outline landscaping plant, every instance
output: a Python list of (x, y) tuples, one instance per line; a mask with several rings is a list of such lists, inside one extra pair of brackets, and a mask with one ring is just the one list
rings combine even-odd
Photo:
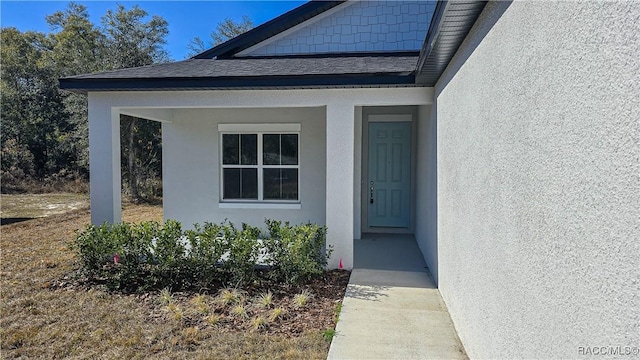
[[(112, 290), (136, 291), (167, 288), (172, 290), (208, 288), (212, 284), (228, 284), (234, 287), (241, 287), (250, 284), (266, 273), (269, 279), (290, 284), (302, 284), (321, 274), (326, 266), (328, 253), (325, 249), (326, 228), (315, 224), (293, 225), (272, 220), (265, 220), (268, 231), (264, 232), (258, 228), (243, 224), (240, 228), (227, 221), (218, 224), (206, 223), (202, 226), (195, 224), (192, 230), (183, 230), (181, 224), (174, 220), (167, 220), (163, 225), (154, 221), (135, 223), (104, 224), (100, 226), (88, 225), (85, 230), (77, 233), (73, 246), (79, 256), (81, 273), (91, 281), (103, 282)], [(267, 267), (267, 272), (257, 270), (258, 266)]]
[(326, 266), (328, 255), (325, 251), (326, 227), (310, 223), (304, 225), (292, 226), (287, 222), (276, 221), (267, 219), (265, 223), (270, 234), (264, 241), (268, 261), (272, 266), (273, 274), (277, 279), (291, 284), (307, 281), (317, 275), (321, 274)]
[[(273, 281), (262, 266), (257, 271), (256, 282), (237, 289), (232, 283), (217, 282), (203, 288), (198, 285), (178, 290), (168, 286), (149, 289), (106, 291), (107, 277), (120, 270), (126, 260), (121, 250), (114, 248), (93, 252), (104, 258), (98, 264), (95, 277), (78, 276), (79, 252), (70, 252), (64, 245), (65, 240), (75, 242), (74, 229), (83, 228), (90, 220), (89, 209), (82, 210), (3, 226), (0, 247), (5, 255), (0, 263), (2, 298), (0, 325), (1, 358), (95, 358), (106, 357), (131, 359), (140, 358), (178, 359), (185, 358), (240, 359), (253, 358), (326, 359), (330, 343), (322, 335), (323, 330), (335, 328), (334, 307), (343, 298), (349, 277), (346, 271), (327, 271), (307, 284), (293, 286)], [(137, 222), (153, 218), (162, 221), (162, 208), (157, 206), (125, 204), (122, 214), (124, 221)], [(292, 296), (307, 288), (313, 295), (307, 306), (296, 309)], [(239, 318), (230, 312), (238, 304), (243, 304), (250, 318)], [(219, 290), (228, 286), (233, 300), (228, 304), (223, 304)], [(141, 262), (141, 274), (150, 273), (155, 265), (151, 259)], [(271, 307), (258, 306), (262, 295), (272, 292)], [(116, 250), (120, 258), (118, 264), (113, 263)], [(188, 265), (191, 254), (188, 249), (185, 256)], [(132, 229), (139, 225), (128, 223)], [(223, 271), (219, 262), (218, 271)]]
[(258, 240), (260, 236), (260, 229), (252, 227), (246, 224), (242, 224), (242, 229), (238, 229), (231, 223), (225, 223), (222, 228), (228, 251), (228, 255), (222, 264), (224, 271), (228, 276), (230, 282), (239, 286), (250, 283), (255, 278), (255, 268), (258, 263), (258, 258), (260, 249)]

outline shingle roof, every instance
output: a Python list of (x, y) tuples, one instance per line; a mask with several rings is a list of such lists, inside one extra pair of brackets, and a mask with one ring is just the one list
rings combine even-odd
[(403, 54), (378, 54), (338, 56), (284, 57), (261, 58), (207, 59), (193, 59), (172, 63), (162, 64), (68, 77), (60, 80), (61, 88), (84, 91), (91, 90), (142, 89), (162, 83), (173, 88), (221, 88), (254, 86), (259, 87), (333, 86), (406, 84), (413, 83), (415, 79), (413, 75), (418, 58), (418, 53), (405, 53)]
[(136, 78), (199, 77), (235, 77), (274, 76), (289, 75), (287, 76), (342, 74), (368, 74), (387, 73), (408, 74), (414, 71), (418, 58), (418, 53), (402, 56), (392, 55), (344, 56), (336, 57), (284, 57), (262, 58), (244, 58), (211, 60), (207, 59), (192, 59), (171, 63), (124, 69), (94, 74), (88, 74), (69, 77), (68, 79)]
[(434, 86), (437, 81), (484, 7), (486, 0), (439, 1), (422, 49), (421, 53), (401, 53), (397, 52), (372, 54), (352, 53), (327, 54), (314, 56), (287, 56), (264, 58), (250, 57), (246, 58), (232, 57), (238, 52), (334, 7), (344, 1), (311, 1), (246, 33), (185, 61), (76, 76), (60, 79), (60, 88), (79, 92), (116, 90), (182, 90), (186, 89), (293, 88), (368, 86)]

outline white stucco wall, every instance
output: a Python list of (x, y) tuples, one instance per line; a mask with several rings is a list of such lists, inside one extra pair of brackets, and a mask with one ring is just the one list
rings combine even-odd
[[(431, 104), (433, 100), (433, 88), (415, 87), (373, 88), (274, 90), (163, 91), (93, 92), (89, 96), (90, 150), (92, 171), (91, 190), (92, 223), (120, 222), (120, 184), (119, 127), (118, 116), (119, 112), (151, 117), (157, 121), (163, 121), (164, 138), (163, 155), (163, 174), (165, 183), (164, 200), (165, 217), (181, 219), (187, 227), (193, 222), (210, 219), (209, 214), (195, 214), (194, 206), (208, 211), (212, 201), (217, 205), (217, 198), (209, 192), (203, 194), (201, 190), (219, 191), (216, 174), (217, 167), (202, 166), (217, 160), (216, 154), (207, 154), (207, 148), (217, 152), (217, 122), (227, 119), (231, 122), (302, 122), (302, 142), (308, 135), (314, 138), (302, 144), (303, 154), (311, 159), (311, 163), (324, 156), (325, 165), (307, 169), (303, 162), (300, 166), (308, 177), (310, 169), (324, 181), (324, 187), (316, 175), (307, 183), (319, 185), (309, 190), (314, 194), (310, 200), (316, 208), (307, 208), (305, 197), (300, 210), (293, 212), (288, 221), (320, 221), (324, 205), (324, 223), (328, 226), (327, 245), (333, 247), (334, 251), (327, 267), (336, 269), (341, 258), (346, 269), (351, 268), (353, 263), (353, 238), (357, 235), (356, 218), (359, 214), (354, 204), (357, 199), (354, 193), (357, 137), (355, 127), (357, 112), (364, 106), (398, 106)], [(233, 221), (241, 212), (242, 218), (238, 220), (260, 225), (264, 217), (277, 218), (286, 212), (279, 209), (261, 209), (255, 212), (235, 209), (225, 209)], [(172, 206), (185, 210), (187, 215), (181, 216)], [(195, 129), (189, 129), (188, 121), (193, 121)], [(313, 145), (308, 149), (304, 148), (306, 143)], [(326, 143), (317, 143), (324, 138)], [(171, 190), (179, 195), (170, 195)]]
[(323, 53), (334, 52), (385, 51), (407, 50), (416, 51), (420, 50), (430, 23), (435, 6), (435, 1), (359, 1), (346, 3), (319, 15), (273, 39), (264, 42), (244, 51), (242, 55), (255, 56)]
[[(174, 121), (163, 124), (163, 170), (164, 213), (165, 218), (177, 219), (187, 226), (195, 223), (218, 222), (228, 219), (237, 224), (244, 222), (254, 226), (264, 227), (264, 218), (289, 221), (295, 224), (310, 222), (325, 225), (325, 177), (326, 167), (325, 144), (326, 138), (325, 109), (320, 107), (311, 108), (294, 108), (272, 109), (263, 108), (245, 109), (174, 109)], [(301, 124), (300, 143), (300, 209), (276, 209), (252, 208), (246, 209), (220, 208), (220, 137), (217, 126), (221, 124), (236, 123), (246, 124), (257, 123), (297, 123)]]
[(354, 140), (354, 217), (353, 219), (354, 223), (354, 239), (361, 239), (362, 235), (362, 199), (363, 195), (362, 190), (364, 182), (362, 177), (363, 151), (362, 147), (363, 125), (363, 109), (360, 105), (355, 107)]
[(90, 186), (91, 220), (94, 225), (100, 225), (105, 221), (109, 222), (120, 221), (121, 215), (121, 195), (120, 120), (119, 112), (112, 109), (110, 99), (90, 93), (88, 99), (89, 144), (90, 164)]
[(437, 135), (435, 105), (429, 106), (419, 106), (417, 114), (416, 181), (416, 206), (415, 237), (419, 247), (424, 256), (432, 276), (437, 284), (438, 274), (437, 218)]
[(436, 87), (437, 106), (438, 216), (438, 285), (463, 343), (471, 358), (586, 358), (580, 347), (640, 347), (640, 38), (639, 34), (640, 4), (636, 1), (527, 2), (490, 3)]

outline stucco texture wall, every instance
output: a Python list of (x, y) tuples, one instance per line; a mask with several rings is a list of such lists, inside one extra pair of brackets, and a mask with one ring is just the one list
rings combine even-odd
[(415, 238), (429, 268), (431, 274), (437, 284), (438, 274), (437, 203), (437, 135), (436, 106), (419, 106), (417, 114), (417, 137), (416, 184), (416, 207)]
[(489, 3), (436, 87), (437, 114), (438, 210), (438, 285), (466, 350), (471, 358), (583, 358), (587, 347), (621, 347), (622, 352), (640, 348), (640, 38), (640, 3), (633, 1), (605, 2), (531, 2)]
[[(310, 222), (325, 224), (326, 152), (325, 148), (326, 138), (325, 109), (321, 107), (311, 108), (255, 108), (213, 109), (174, 109), (174, 121), (163, 124), (163, 205), (166, 218), (179, 220), (186, 226), (207, 221), (212, 222), (219, 222), (227, 219), (236, 224), (244, 222), (254, 226), (264, 227), (264, 218), (286, 221), (296, 224)], [(246, 209), (220, 208), (220, 150), (218, 126), (221, 123), (239, 123), (243, 124), (260, 123), (297, 123), (301, 124), (300, 145), (300, 209)]]

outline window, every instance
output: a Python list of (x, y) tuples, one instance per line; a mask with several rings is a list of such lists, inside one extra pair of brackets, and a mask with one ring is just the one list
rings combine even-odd
[[(299, 202), (299, 124), (253, 125), (230, 124), (226, 125), (222, 124), (218, 126), (221, 133), (221, 159), (222, 201), (281, 202)], [(259, 131), (250, 131), (251, 128)]]

